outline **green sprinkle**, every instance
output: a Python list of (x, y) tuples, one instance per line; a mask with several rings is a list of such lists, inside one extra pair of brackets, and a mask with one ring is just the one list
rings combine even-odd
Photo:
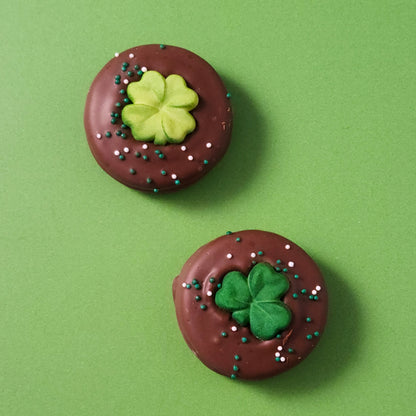
[(119, 92), (121, 93), (119, 94), (124, 94), (127, 92), (123, 89), (122, 88)]
[(127, 69), (128, 68), (123, 66), (121, 69), (124, 73)]
[(288, 352), (291, 353), (295, 352), (294, 351), (293, 348), (288, 348)]
[(114, 117), (115, 115), (115, 113), (113, 112), (111, 112), (111, 116)]
[(119, 129), (116, 133), (117, 136), (121, 136), (122, 133)]
[(240, 359), (239, 355), (235, 355), (234, 358), (236, 361), (240, 360)]
[(117, 107), (121, 107), (121, 103), (120, 102), (116, 102), (115, 106)]
[(276, 337), (277, 338), (281, 338), (281, 334), (277, 334)]
[(201, 297), (200, 296), (196, 296), (195, 299), (196, 301), (200, 301), (201, 299)]
[(298, 294), (296, 293), (295, 293), (292, 295), (294, 299), (297, 299), (298, 298)]
[(123, 61), (122, 66), (127, 66), (125, 67), (129, 66), (129, 63), (125, 62), (124, 62)]
[(190, 284), (186, 284), (186, 288), (189, 289), (191, 288), (191, 285)]
[(275, 269), (277, 272), (281, 272), (281, 268), (277, 267), (275, 267)]
[(198, 283), (199, 282), (195, 279), (193, 279), (192, 281), (192, 285), (193, 283), (194, 285)]
[(236, 242), (240, 242), (241, 240), (240, 236), (239, 238), (238, 236), (236, 239)]
[(119, 116), (119, 114), (118, 113), (114, 113), (113, 117), (118, 118)]
[(115, 79), (119, 79), (122, 77), (119, 75), (115, 75)]
[(147, 183), (151, 183), (152, 181), (152, 179), (151, 178), (147, 178), (146, 181)]
[(127, 137), (125, 133), (122, 133), (121, 136), (124, 140), (126, 137)]
[(242, 337), (241, 340), (243, 343), (247, 343), (248, 341), (249, 340), (245, 337)]
[(233, 371), (238, 371), (239, 369), (240, 368), (236, 365), (233, 366)]
[(278, 362), (280, 362), (280, 357), (275, 357), (275, 361)]
[(221, 283), (218, 283), (217, 286), (217, 288), (221, 288), (222, 284), (221, 286)]
[(226, 235), (231, 235), (232, 233), (232, 231), (228, 231), (227, 230)]
[(231, 374), (230, 378), (231, 376), (231, 379), (235, 380), (233, 379), (236, 379), (236, 375), (235, 374)]
[(288, 272), (288, 269), (287, 268), (283, 268), (283, 272), (286, 272), (284, 273)]
[(175, 184), (178, 185), (180, 184), (180, 180), (176, 179), (178, 180), (175, 180)]
[(306, 294), (307, 292), (307, 290), (306, 289), (302, 289), (301, 292), (302, 294)]
[(135, 156), (138, 158), (140, 158), (141, 154), (140, 152), (135, 152)]
[(263, 251), (258, 251), (258, 253), (256, 253), (260, 256), (262, 256), (264, 254)]
[(215, 278), (212, 277), (209, 279), (210, 283), (214, 283), (215, 282)]
[(277, 264), (281, 264), (281, 260), (279, 258), (276, 262)]
[(138, 70), (139, 68), (138, 64), (137, 66), (136, 64), (134, 67), (135, 70)]
[(111, 137), (111, 133), (112, 132), (108, 131), (105, 133), (106, 137)]
[(295, 274), (294, 277), (296, 279), (300, 278), (299, 277), (299, 275)]
[(226, 96), (227, 98), (231, 98), (231, 93), (227, 93)]
[(141, 70), (140, 69), (137, 73), (137, 75), (141, 76), (142, 74), (143, 76), (143, 71)]
[(127, 98), (125, 98), (122, 100), (126, 103), (129, 103), (131, 101)]
[(204, 160), (203, 163), (206, 165), (209, 163), (208, 160)]
[(200, 289), (201, 287), (199, 283), (196, 283), (195, 285), (195, 289)]
[(309, 334), (305, 337), (309, 340), (313, 339), (312, 338), (312, 335)]
[(314, 331), (314, 336), (318, 337), (320, 335), (318, 331), (316, 331), (315, 333)]
[(155, 150), (155, 154), (159, 154), (162, 152), (159, 150)]
[(227, 337), (228, 336), (227, 332), (223, 331), (221, 334), (222, 337)]
[(316, 294), (313, 298), (314, 300), (318, 300), (319, 298)]
[(165, 157), (163, 153), (162, 153), (157, 156), (161, 159), (163, 159)]
[(124, 129), (126, 129), (128, 126), (124, 124), (123, 124), (120, 126)]
[(132, 167), (130, 170), (130, 173), (134, 175), (135, 173), (136, 175), (136, 172)]
[(201, 310), (206, 310), (207, 308), (208, 307), (204, 304), (203, 304), (201, 305), (200, 306)]
[(153, 189), (154, 193), (158, 193), (159, 191), (159, 189), (157, 188), (155, 188)]
[(115, 82), (115, 84), (118, 84), (116, 85), (120, 84), (120, 80), (118, 79), (116, 79)]
[(165, 170), (161, 170), (161, 174), (164, 176), (167, 174)]
[(143, 156), (143, 160), (148, 160), (148, 156), (144, 155)]
[(112, 124), (115, 124), (117, 120), (115, 119), (117, 118), (112, 118), (111, 121)]
[(312, 320), (310, 317), (307, 317), (306, 320), (306, 322), (310, 323)]
[(167, 47), (163, 44), (160, 44), (160, 49), (164, 49)]
[(134, 72), (132, 71), (128, 71), (128, 76), (133, 76), (134, 74)]

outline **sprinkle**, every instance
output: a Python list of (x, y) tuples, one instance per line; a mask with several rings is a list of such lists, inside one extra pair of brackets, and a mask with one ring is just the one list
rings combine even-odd
[(186, 149), (186, 146), (181, 146), (181, 150), (184, 151), (186, 151), (187, 147)]
[(152, 179), (151, 178), (147, 178), (146, 181), (147, 183), (151, 183), (152, 181)]
[(255, 258), (256, 257), (256, 253), (254, 252), (253, 251), (250, 255), (251, 258)]
[(232, 233), (232, 231), (226, 231), (226, 235), (231, 235)]
[(208, 160), (204, 160), (203, 163), (206, 165), (209, 163)]
[(213, 292), (212, 294), (212, 291), (208, 291), (206, 294), (208, 295), (206, 296), (210, 296), (208, 297), (212, 296)]
[(226, 257), (229, 259), (230, 259), (234, 256), (230, 253), (228, 253)]
[[(143, 160), (147, 161), (148, 160), (148, 156), (147, 155), (143, 155)], [(156, 191), (155, 190), (155, 192), (156, 192)]]
[(161, 153), (157, 156), (161, 159), (163, 159), (165, 157), (163, 153)]
[(310, 317), (307, 317), (306, 320), (306, 322), (310, 323), (312, 320)]
[(122, 133), (121, 130), (118, 130), (116, 133), (117, 136), (121, 136)]
[(121, 133), (121, 137), (124, 139), (127, 137), (125, 133)]
[(123, 124), (120, 126), (124, 129), (128, 128), (127, 127), (127, 125)]
[(227, 93), (226, 96), (227, 98), (231, 98), (231, 93)]
[(123, 100), (126, 104), (130, 102), (131, 101), (127, 98), (124, 98)]
[(127, 67), (129, 66), (129, 63), (125, 62), (124, 63), (123, 61), (122, 66)]
[(141, 70), (144, 74), (145, 71), (146, 73), (148, 69), (147, 68), (147, 67), (143, 66), (141, 69)]
[(117, 107), (121, 107), (121, 103), (120, 102), (116, 102), (115, 106)]
[(129, 80), (128, 79), (124, 79), (123, 82), (124, 84), (128, 84), (129, 82)]
[(318, 284), (318, 286), (316, 286), (316, 290), (319, 291), (321, 290), (321, 288)]
[(213, 147), (212, 146), (212, 143), (208, 142), (207, 144), (206, 142), (206, 147), (209, 148)]
[(142, 147), (142, 149), (146, 150), (147, 148), (148, 150), (148, 145), (147, 144), (143, 144)]
[(111, 118), (111, 124), (115, 124), (117, 120), (115, 119), (117, 118)]
[(281, 354), (278, 352), (276, 352), (275, 355), (275, 357), (280, 357)]
[(135, 173), (136, 175), (136, 171), (132, 168), (130, 168), (130, 173), (134, 175)]
[(128, 147), (124, 147), (124, 149), (123, 149), (125, 153), (129, 153), (130, 149)]
[(236, 326), (232, 326), (231, 329), (231, 331), (236, 332), (237, 331), (237, 327)]
[(222, 337), (227, 337), (228, 335), (224, 330), (221, 334)]
[(283, 362), (287, 361), (286, 360), (286, 358), (285, 357), (281, 357), (280, 361)]
[(188, 158), (189, 161), (192, 161), (194, 159), (192, 155), (189, 155)]
[(112, 132), (108, 131), (105, 133), (106, 137), (111, 137), (111, 133)]
[(295, 293), (292, 295), (294, 299), (297, 299), (298, 298), (298, 294), (296, 293)]
[(191, 289), (191, 285), (190, 284), (186, 284), (186, 288), (189, 289)]
[(236, 239), (236, 242), (240, 242), (241, 240), (240, 236), (239, 238), (238, 236)]
[(184, 287), (186, 287), (186, 283), (184, 281), (182, 284), (182, 287), (186, 288)]
[(199, 285), (198, 283), (194, 285), (195, 289), (200, 289), (201, 288), (200, 283)]
[(177, 175), (176, 174), (172, 174), (171, 177), (171, 178), (175, 180), (176, 178), (177, 180)]
[(160, 44), (160, 49), (164, 49), (167, 47), (163, 44)]
[(306, 294), (307, 292), (307, 290), (306, 289), (302, 289), (301, 292), (302, 294)]
[(292, 247), (288, 244), (286, 244), (285, 247), (286, 250), (288, 250)]
[(207, 306), (205, 304), (201, 304), (200, 307), (201, 310), (206, 310), (207, 308)]
[(196, 296), (195, 299), (196, 301), (200, 301), (201, 299), (201, 297), (200, 296)]
[(277, 260), (276, 261), (277, 264), (281, 264), (281, 260), (279, 259)]
[(167, 174), (165, 170), (161, 170), (161, 174), (164, 176)]
[(294, 351), (293, 348), (288, 348), (288, 352), (291, 353), (295, 352)]
[(174, 185), (179, 185), (180, 184), (180, 180), (178, 179), (177, 180), (176, 179), (174, 183), (176, 184)]
[(115, 84), (119, 85), (120, 84), (120, 80), (118, 79), (116, 79), (115, 82)]
[(103, 136), (99, 133), (97, 133), (96, 136), (97, 139), (101, 139), (102, 137)]
[(234, 358), (236, 361), (240, 360), (240, 359), (239, 355), (235, 355)]
[(125, 90), (123, 89), (122, 88), (119, 92), (121, 93), (119, 94), (125, 94)]
[(238, 371), (239, 369), (240, 368), (236, 365), (233, 366), (233, 371)]
[(134, 67), (135, 70), (138, 70), (139, 68), (140, 67), (136, 64)]
[(288, 264), (289, 267), (294, 267), (295, 263), (293, 261), (289, 261)]
[(280, 339), (281, 338), (281, 334), (278, 334), (277, 333), (276, 338)]
[(231, 374), (230, 378), (231, 376), (231, 379), (235, 380), (233, 379), (236, 379), (236, 375), (235, 374)]
[(158, 193), (159, 191), (159, 189), (155, 188), (153, 189), (154, 193)]
[(317, 291), (315, 290), (313, 290), (311, 291), (312, 295), (316, 295), (317, 293)]
[(140, 152), (135, 152), (135, 156), (138, 158), (140, 158), (141, 154)]
[(277, 349), (278, 351), (282, 351), (283, 349), (283, 347), (282, 346), (278, 346)]
[(315, 301), (319, 299), (319, 298), (316, 294), (313, 298)]
[(257, 254), (260, 256), (262, 256), (264, 254), (263, 251), (259, 251)]
[(279, 267), (275, 267), (275, 269), (277, 272), (281, 272), (281, 269)]
[(276, 362), (280, 362), (280, 357), (276, 357), (275, 360)]
[(312, 338), (312, 335), (309, 334), (305, 337), (309, 340), (313, 339)]
[(155, 154), (159, 154), (162, 152), (159, 150), (155, 150)]
[(320, 335), (318, 331), (316, 331), (315, 333), (314, 331), (314, 336), (317, 337)]
[(129, 56), (130, 59), (134, 58), (134, 54), (132, 53), (130, 53)]
[(298, 279), (299, 277), (298, 273), (297, 275), (296, 273), (294, 276), (295, 279)]
[(218, 283), (217, 286), (217, 288), (221, 288), (222, 284), (220, 283)]
[(139, 70), (137, 73), (137, 75), (141, 76), (142, 74), (143, 76), (143, 71)]
[(242, 337), (241, 340), (243, 343), (247, 343), (248, 341), (249, 340), (245, 337)]
[(209, 279), (210, 283), (214, 283), (215, 282), (215, 278), (212, 277)]
[(196, 285), (195, 284), (199, 282), (195, 279), (193, 279), (192, 282), (192, 284)]
[(117, 52), (113, 55), (115, 55), (115, 57), (119, 57), (119, 53)]
[(134, 74), (134, 72), (132, 71), (128, 71), (128, 76), (133, 76)]
[(283, 270), (282, 271), (286, 273), (287, 271), (288, 273), (288, 269), (287, 268), (283, 268)]
[(114, 153), (115, 156), (119, 156), (120, 154), (121, 153), (117, 150), (115, 150)]

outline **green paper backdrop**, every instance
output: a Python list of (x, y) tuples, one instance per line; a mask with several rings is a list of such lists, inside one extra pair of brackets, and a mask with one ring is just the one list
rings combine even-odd
[[(195, 415), (414, 415), (415, 379), (415, 261), (416, 9), (415, 1), (188, 1), (19, 1), (2, 1), (0, 58), (2, 133), (0, 159), (0, 414), (5, 416)], [(235, 382), (206, 369), (188, 349), (178, 329), (171, 297), (171, 282), (185, 261), (199, 246), (228, 231), (255, 228), (277, 232), (297, 242), (315, 258), (325, 274), (330, 294), (330, 314), (327, 329), (319, 346), (306, 361), (286, 374), (261, 382)], [(83, 129), (83, 108), (88, 88), (97, 72), (118, 51), (149, 42), (182, 46), (204, 57), (219, 71), (232, 95), (235, 120), (232, 145), (222, 163), (194, 187), (169, 195), (144, 195), (120, 185), (101, 170), (90, 153)]]

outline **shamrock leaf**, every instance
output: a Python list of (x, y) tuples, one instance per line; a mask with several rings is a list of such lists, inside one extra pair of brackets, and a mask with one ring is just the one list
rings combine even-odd
[(123, 108), (121, 116), (124, 124), (130, 127), (133, 136), (136, 140), (145, 141), (152, 141), (156, 144), (161, 145), (168, 143), (180, 143), (185, 139), (186, 135), (192, 132), (196, 126), (195, 120), (189, 112), (197, 106), (199, 100), (196, 92), (187, 87), (185, 80), (181, 76), (174, 74), (170, 75), (165, 79), (158, 71), (146, 71), (140, 81), (130, 83), (127, 88), (127, 94), (132, 103)]
[(285, 328), (289, 325), (291, 318), (291, 310), (279, 299), (289, 290), (289, 283), (285, 276), (275, 271), (272, 266), (266, 263), (257, 263), (249, 273), (248, 278), (238, 271), (233, 271), (226, 274), (223, 280), (221, 289), (216, 293), (215, 300), (217, 306), (228, 311), (232, 312), (232, 318), (240, 324), (244, 326), (250, 325), (251, 332), (258, 338), (264, 340), (273, 338), (277, 333)]

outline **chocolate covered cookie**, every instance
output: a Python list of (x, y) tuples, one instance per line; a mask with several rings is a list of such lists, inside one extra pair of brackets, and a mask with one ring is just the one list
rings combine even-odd
[(145, 45), (132, 48), (119, 54), (107, 63), (94, 80), (89, 91), (86, 103), (84, 121), (89, 146), (99, 165), (116, 180), (134, 189), (151, 192), (176, 191), (197, 181), (216, 165), (225, 153), (229, 145), (232, 125), (232, 113), (229, 94), (217, 73), (206, 61), (188, 50), (168, 45)]
[(279, 374), (293, 367), (305, 359), (319, 341), (326, 323), (328, 298), (323, 277), (317, 265), (299, 246), (277, 234), (256, 230), (231, 233), (218, 238), (203, 246), (190, 257), (173, 283), (173, 294), (178, 324), (186, 342), (198, 358), (212, 370), (232, 378), (261, 379)]

